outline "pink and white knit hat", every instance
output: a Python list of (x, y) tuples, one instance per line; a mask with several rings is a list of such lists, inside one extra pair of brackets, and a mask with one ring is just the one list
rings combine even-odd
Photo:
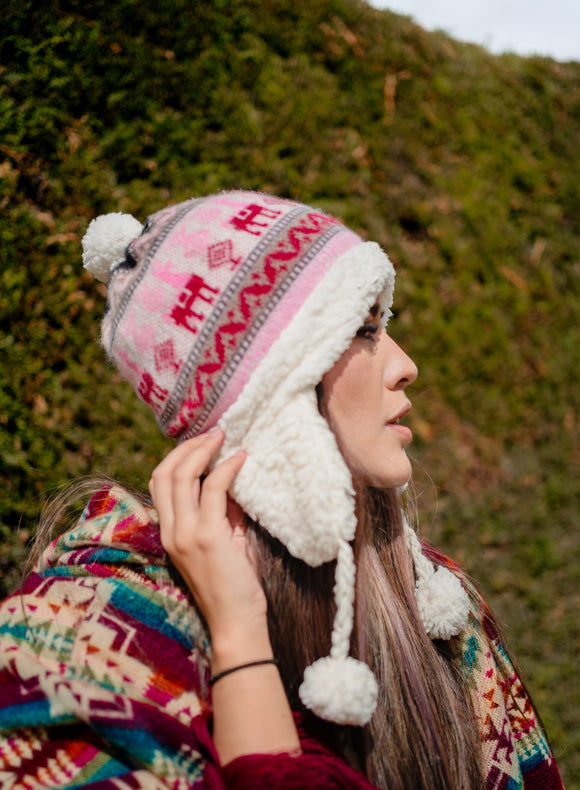
[[(281, 541), (293, 555), (313, 567), (336, 559), (335, 616), (330, 655), (307, 667), (300, 693), (303, 703), (321, 717), (340, 723), (365, 724), (376, 706), (377, 682), (367, 665), (348, 656), (353, 620), (355, 569), (351, 545), (356, 527), (352, 479), (329, 426), (318, 410), (315, 387), (348, 347), (377, 298), (388, 321), (394, 286), (394, 268), (378, 245), (365, 241), (332, 217), (301, 204), (254, 192), (234, 191), (188, 201), (153, 214), (145, 227), (127, 214), (109, 214), (92, 221), (83, 240), (85, 267), (108, 283), (108, 308), (102, 326), (102, 341), (110, 357), (141, 398), (151, 406), (164, 433), (181, 441), (219, 424), (226, 436), (216, 464), (242, 448), (248, 454), (231, 492), (246, 513)], [(415, 533), (409, 529), (409, 548), (414, 557), (419, 589), (424, 582), (436, 592), (420, 608), (431, 636), (446, 638), (463, 627), (469, 604), (456, 577), (446, 578), (423, 557)]]

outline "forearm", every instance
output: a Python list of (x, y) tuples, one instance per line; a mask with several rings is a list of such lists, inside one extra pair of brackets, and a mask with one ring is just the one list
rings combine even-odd
[[(267, 603), (255, 567), (248, 553), (245, 516), (240, 506), (228, 497), (227, 492), (245, 459), (244, 453), (238, 452), (216, 467), (202, 480), (212, 457), (223, 443), (224, 435), (219, 430), (206, 433), (178, 445), (154, 470), (150, 483), (150, 489), (159, 517), (162, 544), (189, 588), (206, 620), (210, 632), (213, 652), (212, 676), (247, 663), (273, 658), (267, 625)], [(281, 678), (274, 663), (239, 670), (220, 678), (213, 686), (214, 742), (222, 766), (242, 755), (300, 752), (299, 740)]]
[[(225, 765), (237, 757), (251, 754), (300, 753), (300, 743), (290, 708), (276, 664), (264, 664), (250, 667), (225, 675), (216, 682), (212, 690), (212, 700), (214, 720), (213, 737), (221, 763)], [(273, 658), (265, 619), (255, 625), (213, 638), (212, 643), (213, 652), (212, 675), (249, 662)]]

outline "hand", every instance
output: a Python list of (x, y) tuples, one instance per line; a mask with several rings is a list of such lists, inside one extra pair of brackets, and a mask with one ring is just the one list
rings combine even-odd
[(223, 647), (226, 652), (225, 661), (229, 660), (229, 652), (241, 657), (245, 654), (241, 643), (248, 643), (251, 633), (263, 632), (266, 627), (266, 599), (253, 564), (248, 554), (243, 510), (228, 496), (227, 491), (245, 460), (245, 454), (241, 450), (211, 471), (201, 483), (201, 476), (207, 471), (211, 458), (224, 441), (224, 433), (219, 429), (185, 441), (172, 450), (153, 472), (149, 487), (159, 518), (162, 544), (193, 595), (208, 624), (214, 649)]
[[(273, 657), (266, 619), (267, 608), (266, 599), (253, 564), (248, 554), (243, 510), (228, 496), (227, 491), (244, 462), (246, 454), (239, 452), (213, 469), (201, 484), (201, 478), (224, 439), (222, 431), (214, 431), (182, 443), (170, 453), (154, 471), (149, 486), (160, 521), (161, 542), (191, 591), (209, 626), (213, 653), (212, 674), (249, 662)], [(275, 666), (266, 664), (225, 675), (212, 689), (213, 737), (221, 763), (225, 764), (241, 755), (261, 753), (300, 753), (300, 743), (281, 678)]]

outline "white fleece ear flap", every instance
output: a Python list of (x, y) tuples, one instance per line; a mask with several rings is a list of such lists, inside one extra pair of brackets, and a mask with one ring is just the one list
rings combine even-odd
[[(336, 558), (340, 539), (354, 539), (356, 523), (351, 475), (338, 449), (335, 438), (317, 408), (315, 390), (298, 393), (279, 410), (271, 400), (264, 403), (262, 412), (245, 434), (242, 445), (247, 453), (247, 458), (233, 484), (232, 495), (250, 517), (267, 526), (268, 532), (283, 543), (291, 554), (313, 567)], [(229, 455), (227, 420), (222, 420), (226, 438), (222, 451)]]
[(225, 459), (242, 447), (248, 455), (232, 486), (232, 495), (245, 511), (285, 545), (291, 554), (314, 567), (337, 558), (334, 594), (337, 609), (332, 636), (332, 653), (307, 668), (299, 692), (303, 703), (321, 717), (342, 724), (362, 725), (368, 722), (376, 706), (378, 692), (376, 679), (367, 665), (348, 656), (352, 631), (355, 571), (350, 543), (357, 529), (352, 478), (328, 424), (318, 411), (316, 386), (350, 344), (377, 297), (388, 319), (395, 275), (391, 263), (377, 245), (365, 241), (337, 259), (262, 360), (242, 392), (217, 423), (225, 432), (225, 440), (215, 462)]
[(337, 557), (340, 540), (353, 540), (356, 528), (352, 478), (331, 431), (318, 409), (316, 386), (348, 347), (376, 299), (380, 298), (387, 313), (392, 299), (394, 272), (392, 265), (378, 245), (364, 241), (336, 260), (261, 361), (240, 395), (218, 422), (226, 437), (216, 462), (225, 459), (242, 447), (247, 453), (247, 458), (233, 485), (233, 495), (246, 512), (286, 546), (290, 553), (314, 567)]
[[(250, 426), (243, 440), (248, 456), (233, 485), (233, 496), (247, 513), (258, 522), (268, 524), (268, 532), (282, 541), (292, 555), (315, 567), (336, 558), (334, 595), (336, 612), (331, 638), (332, 644), (330, 655), (319, 659), (306, 668), (299, 694), (303, 704), (320, 717), (341, 724), (362, 726), (369, 721), (376, 706), (378, 691), (377, 680), (367, 664), (348, 656), (352, 629), (355, 583), (355, 564), (350, 541), (354, 538), (356, 523), (351, 475), (337, 447), (336, 440), (324, 418), (318, 413), (315, 390), (297, 393), (277, 414), (271, 402), (266, 402), (261, 417)], [(270, 493), (269, 497), (260, 496), (263, 487)], [(264, 428), (276, 425), (276, 432)]]

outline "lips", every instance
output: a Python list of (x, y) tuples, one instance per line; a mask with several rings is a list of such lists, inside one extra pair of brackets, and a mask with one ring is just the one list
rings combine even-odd
[(401, 419), (411, 410), (412, 404), (408, 400), (401, 410), (391, 419), (386, 422), (390, 425), (398, 424)]
[(393, 418), (386, 423), (387, 428), (397, 434), (405, 445), (412, 441), (413, 435), (409, 427), (399, 424), (400, 419), (406, 415), (412, 408), (411, 404), (408, 400), (405, 405), (401, 408)]

